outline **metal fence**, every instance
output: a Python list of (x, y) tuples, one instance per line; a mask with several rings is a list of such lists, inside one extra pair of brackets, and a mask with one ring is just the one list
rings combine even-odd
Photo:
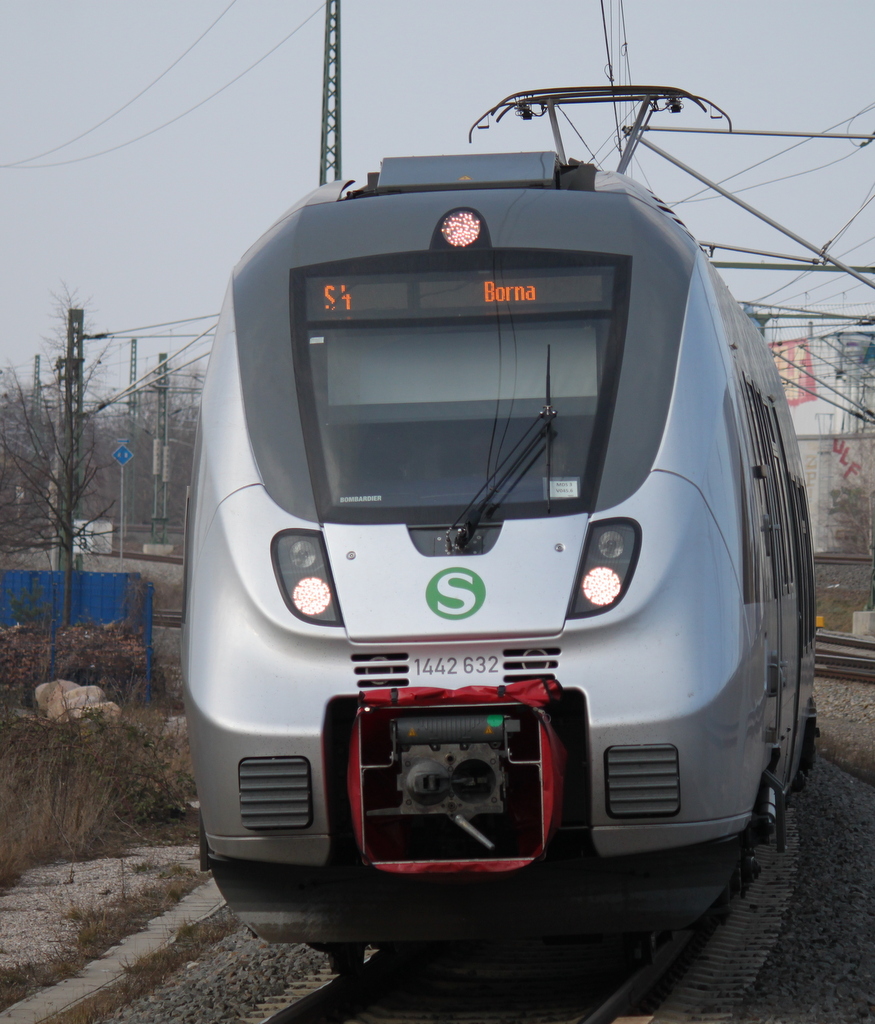
[[(142, 583), (139, 573), (72, 572), (70, 625), (119, 623), (142, 635), (146, 656), (146, 681), (150, 688), (152, 676), (153, 583)], [(39, 624), (50, 628), (52, 649), (52, 669), (54, 665), (55, 633), (60, 624), (64, 605), (65, 573), (58, 571), (36, 571), (6, 570), (0, 583), (0, 624), (7, 626), (31, 624)]]

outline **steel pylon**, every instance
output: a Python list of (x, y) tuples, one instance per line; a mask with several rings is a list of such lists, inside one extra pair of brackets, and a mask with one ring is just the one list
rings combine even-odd
[(326, 9), (321, 140), (320, 171), (319, 185), (341, 178), (341, 101), (340, 78), (340, 0), (326, 0)]

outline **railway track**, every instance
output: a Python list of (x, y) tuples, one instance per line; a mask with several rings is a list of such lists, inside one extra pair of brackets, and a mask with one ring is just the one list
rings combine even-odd
[(723, 1019), (750, 987), (780, 933), (781, 921), (794, 891), (798, 852), (798, 836), (792, 816), (788, 824), (788, 853), (779, 856), (771, 846), (756, 851), (763, 870), (744, 898), (734, 900), (724, 925), (707, 924), (698, 930), (678, 933), (657, 947), (651, 964), (632, 970), (627, 965), (622, 938), (615, 936), (583, 944), (545, 944), (535, 940), (509, 943), (446, 943), (375, 953), (356, 976), (316, 973), (265, 1004), (239, 1024), (312, 1024), (325, 1019), (351, 1024), (583, 1024), (608, 1024), (628, 1014), (644, 1014), (641, 1023), (670, 1024)]
[(816, 564), (852, 565), (862, 564), (872, 565), (872, 556), (866, 555), (824, 553), (819, 553), (814, 555), (814, 560)]
[(182, 624), (182, 610), (156, 610), (153, 614), (153, 625), (156, 626), (174, 628), (180, 628)]
[(869, 638), (865, 637), (819, 630), (817, 634), (815, 653), (815, 673), (819, 676), (869, 682), (875, 682), (875, 637)]
[(358, 975), (318, 976), (304, 983), (296, 1001), (275, 1011), (275, 1004), (263, 1004), (259, 1009), (271, 1015), (248, 1017), (244, 1024), (312, 1024), (327, 1016), (347, 1024), (471, 1024), (584, 1024), (609, 1024), (638, 1005), (678, 959), (695, 935), (691, 930), (671, 936), (655, 950), (652, 963), (630, 970), (626, 965), (622, 938), (617, 936), (592, 944), (546, 945), (536, 940), (488, 944), (444, 943), (415, 954), (375, 953)]

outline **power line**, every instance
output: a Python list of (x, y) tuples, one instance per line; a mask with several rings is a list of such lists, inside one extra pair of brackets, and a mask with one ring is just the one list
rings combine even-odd
[(97, 152), (83, 156), (66, 160), (40, 164), (18, 165), (0, 165), (15, 170), (42, 169), (68, 165), (88, 160), (114, 152), (140, 141), (170, 126), (206, 104), (238, 81), (274, 53), (306, 25), (325, 5), (321, 2), (318, 7), (292, 31), (252, 64), (207, 97), (168, 121), (130, 140)]
[[(607, 60), (605, 71), (610, 84), (613, 87), (615, 83), (613, 70), (611, 46), (609, 42), (606, 18), (604, 4), (604, 0), (600, 0), (601, 14)], [(614, 117), (618, 152), (622, 150), (622, 142), (620, 133), (618, 112), (616, 98), (612, 105)]]
[[(855, 150), (836, 159), (820, 165), (797, 172), (792, 173), (740, 188), (734, 190), (736, 194), (805, 175), (834, 165), (856, 155), (859, 150)], [(681, 202), (697, 203), (714, 200), (718, 196), (702, 196), (700, 191), (701, 198), (690, 198)]]
[(799, 390), (803, 391), (817, 399), (838, 408), (845, 413), (867, 422), (871, 422), (873, 418), (855, 410), (846, 407), (833, 400), (821, 395), (789, 378), (779, 377), (783, 383)]
[(196, 47), (224, 16), (238, 0), (232, 0), (229, 4), (209, 26), (185, 51), (151, 82), (133, 97), (98, 123), (68, 141), (36, 155), (6, 164), (0, 166), (10, 168), (25, 164), (52, 154), (82, 139), (107, 123), (134, 103), (160, 81), (175, 67)]
[[(171, 359), (175, 358), (209, 334), (215, 327), (210, 327), (194, 339), (175, 352), (170, 354), (154, 368), (148, 371), (125, 388), (100, 403), (94, 411), (99, 411), (109, 405), (114, 403), (135, 393), (142, 389), (135, 386), (147, 381), (143, 386), (150, 386), (152, 382), (150, 379), (157, 369), (164, 366), (164, 373), (168, 372), (167, 365)], [(194, 362), (209, 353), (203, 353), (190, 362)], [(184, 367), (179, 367), (173, 372), (176, 372)], [(185, 366), (190, 365), (188, 362)]]
[[(812, 141), (812, 137), (808, 137), (752, 164), (720, 180), (720, 185), (724, 183), (793, 150)], [(871, 103), (853, 115), (823, 130), (827, 132), (832, 131), (842, 125), (851, 123), (857, 118), (875, 108), (875, 103)], [(681, 200), (666, 204), (672, 207), (691, 201), (708, 190), (702, 189)]]
[(872, 411), (850, 398), (845, 394), (828, 384), (821, 378), (817, 376), (810, 370), (792, 361), (780, 352), (773, 350), (774, 354), (786, 363), (804, 374), (822, 387), (826, 388), (870, 417), (874, 418)]
[[(135, 387), (132, 385), (108, 399), (101, 402), (91, 411), (99, 412), (110, 405), (139, 393), (144, 390), (155, 388), (155, 379), (140, 379), (144, 381)], [(182, 365), (172, 368), (168, 364), (172, 356), (160, 362), (143, 377), (150, 378), (160, 370), (160, 376), (168, 376), (176, 374), (197, 362), (210, 355), (210, 352), (205, 352), (192, 358)]]
[(146, 325), (115, 331), (107, 331), (85, 336), (86, 338), (95, 339), (100, 339), (112, 337), (120, 335), (133, 335), (138, 332), (197, 321), (205, 319), (218, 319), (219, 313), (208, 315), (193, 317), (150, 325)]

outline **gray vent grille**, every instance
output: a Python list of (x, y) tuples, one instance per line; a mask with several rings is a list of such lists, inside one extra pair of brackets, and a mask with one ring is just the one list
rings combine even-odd
[(608, 813), (616, 817), (641, 817), (674, 815), (680, 810), (680, 797), (678, 751), (673, 745), (613, 746), (606, 751), (606, 784)]
[(504, 682), (512, 682), (516, 680), (537, 677), (547, 679), (556, 679), (553, 670), (558, 668), (561, 649), (556, 646), (546, 648), (514, 649), (507, 649), (503, 651)]
[(302, 757), (245, 758), (239, 766), (240, 811), (243, 826), (250, 830), (307, 828), (311, 823), (312, 817), (310, 762)]
[(355, 666), (354, 670), (357, 686), (361, 688), (369, 687), (404, 686), (409, 685), (409, 655), (403, 652), (391, 652), (393, 653), (355, 654), (350, 657)]

